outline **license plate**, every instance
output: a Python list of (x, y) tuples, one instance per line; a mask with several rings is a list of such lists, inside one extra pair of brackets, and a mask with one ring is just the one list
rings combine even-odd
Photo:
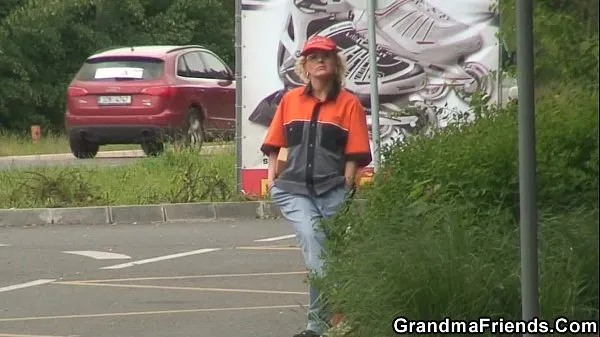
[(99, 96), (98, 99), (98, 104), (101, 105), (126, 105), (131, 104), (131, 96)]

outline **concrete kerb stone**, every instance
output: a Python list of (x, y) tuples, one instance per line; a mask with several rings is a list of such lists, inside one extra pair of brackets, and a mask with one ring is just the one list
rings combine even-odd
[(256, 202), (231, 202), (215, 203), (215, 219), (259, 219), (264, 217), (262, 208), (263, 202), (260, 201)]
[(4, 209), (0, 210), (0, 226), (21, 225), (41, 225), (52, 224), (53, 221), (52, 216), (52, 209), (40, 208), (42, 209)]
[(215, 205), (212, 203), (180, 203), (176, 204), (163, 204), (164, 216), (166, 222), (176, 221), (197, 220), (212, 220), (216, 219)]
[(270, 201), (267, 201), (263, 202), (263, 217), (267, 219), (281, 218), (282, 214), (280, 209), (276, 204), (275, 202)]
[(125, 205), (123, 206), (110, 206), (111, 222), (114, 223), (138, 223), (142, 222), (144, 223), (165, 222), (165, 217), (163, 205)]
[[(226, 202), (212, 203), (208, 202), (171, 204), (137, 205), (107, 206), (71, 208), (42, 208), (20, 209), (0, 209), (0, 226), (22, 226), (59, 224), (64, 225), (102, 225), (136, 223), (164, 223), (184, 221), (192, 221), (234, 219), (274, 219), (281, 218), (280, 208), (272, 201), (250, 201), (248, 202)], [(364, 200), (356, 200), (360, 205), (364, 207)]]
[(52, 224), (67, 224), (71, 225), (85, 223), (92, 225), (106, 224), (111, 222), (109, 207), (82, 207), (80, 208), (60, 208), (50, 209)]

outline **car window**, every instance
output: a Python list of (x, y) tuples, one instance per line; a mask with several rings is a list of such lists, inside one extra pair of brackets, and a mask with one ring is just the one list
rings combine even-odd
[(177, 75), (180, 76), (185, 77), (189, 77), (189, 70), (185, 60), (183, 57), (184, 56), (179, 56), (177, 62)]
[(97, 81), (121, 79), (124, 80), (153, 80), (162, 78), (164, 67), (164, 63), (162, 59), (146, 58), (117, 57), (113, 58), (106, 58), (87, 60), (83, 65), (77, 75), (77, 79), (83, 81)]
[(226, 66), (215, 56), (211, 53), (206, 52), (202, 52), (202, 56), (206, 66), (206, 75), (208, 78), (223, 79), (227, 78), (229, 73)]
[(189, 77), (198, 78), (202, 78), (206, 70), (205, 66), (198, 52), (191, 52), (184, 55), (183, 56), (185, 60), (188, 67), (188, 71)]

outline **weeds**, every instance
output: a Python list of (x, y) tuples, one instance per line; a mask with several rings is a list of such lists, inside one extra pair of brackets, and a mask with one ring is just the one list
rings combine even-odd
[(179, 168), (170, 185), (174, 188), (171, 192), (168, 200), (172, 203), (186, 203), (203, 200), (214, 201), (225, 201), (230, 199), (232, 192), (225, 177), (219, 171), (216, 167), (203, 164), (206, 167), (202, 167), (198, 162), (191, 161), (186, 166)]
[(70, 169), (66, 169), (57, 172), (25, 171), (20, 175), (15, 177), (16, 186), (9, 195), (10, 204), (22, 204), (22, 207), (29, 207), (26, 205), (37, 205), (42, 204), (48, 207), (74, 207), (106, 203), (107, 201), (98, 190), (98, 188), (89, 183), (90, 178), (85, 175), (82, 171)]
[[(70, 148), (67, 136), (63, 133), (45, 132), (42, 129), (42, 135), (38, 142), (33, 142), (31, 135), (26, 132), (16, 133), (11, 133), (0, 130), (0, 157), (5, 156), (39, 155), (48, 154), (70, 153)], [(134, 144), (111, 144), (101, 146), (99, 151), (141, 151), (140, 145)], [(216, 138), (209, 144), (203, 144), (208, 147), (214, 145), (222, 145), (230, 142)], [(177, 152), (183, 150), (182, 146), (176, 142), (166, 144), (174, 151)]]
[[(46, 133), (42, 130), (43, 134), (39, 141), (34, 143), (30, 134), (25, 132), (21, 133), (10, 133), (0, 130), (0, 157), (5, 156), (38, 155), (47, 154), (70, 153), (70, 149), (67, 136), (62, 134)], [(100, 147), (102, 151), (133, 150), (140, 150), (140, 145), (108, 145)]]
[(176, 203), (207, 201), (228, 201), (236, 197), (235, 188), (235, 156), (232, 150), (208, 155), (191, 150), (169, 150), (161, 156), (141, 159), (135, 163), (114, 167), (47, 167), (24, 170), (14, 169), (0, 171), (0, 208), (47, 207), (62, 207), (133, 204)]

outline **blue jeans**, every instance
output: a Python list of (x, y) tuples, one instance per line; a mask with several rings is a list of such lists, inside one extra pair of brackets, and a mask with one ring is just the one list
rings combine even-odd
[[(307, 268), (318, 276), (322, 276), (323, 268), (323, 262), (320, 256), (323, 249), (325, 234), (318, 225), (319, 218), (328, 218), (334, 216), (344, 202), (347, 189), (343, 184), (322, 195), (310, 197), (303, 195), (289, 193), (275, 186), (271, 187), (270, 194), (272, 199), (279, 207), (284, 218), (292, 223), (296, 238), (300, 246)], [(322, 310), (319, 300), (320, 294), (312, 284), (309, 288), (309, 300), (307, 329), (322, 334), (322, 324), (328, 324), (330, 315)]]

